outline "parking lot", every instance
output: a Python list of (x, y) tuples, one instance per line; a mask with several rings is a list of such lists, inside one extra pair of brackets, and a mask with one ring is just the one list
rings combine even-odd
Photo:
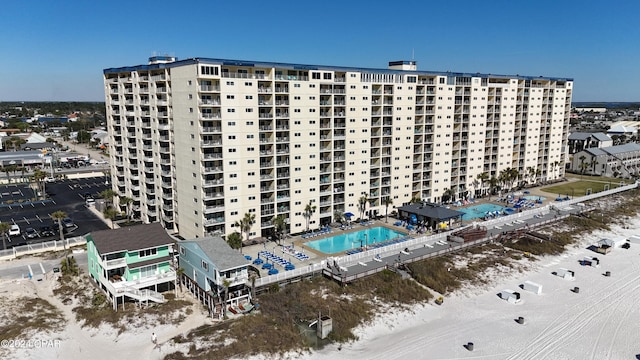
[[(53, 240), (60, 237), (57, 233), (58, 227), (57, 223), (49, 216), (56, 211), (64, 211), (72, 221), (65, 229), (65, 237), (79, 236), (97, 230), (108, 229), (107, 225), (86, 208), (84, 197), (88, 194), (96, 198), (100, 192), (111, 187), (105, 184), (105, 177), (96, 177), (80, 179), (68, 180), (45, 184), (46, 193), (49, 194), (49, 199), (42, 201), (32, 201), (37, 196), (27, 184), (0, 185), (0, 221), (18, 225), (21, 231), (20, 235), (10, 237), (7, 248), (14, 246)], [(34, 229), (36, 234), (32, 234), (32, 239), (25, 234), (28, 228)], [(43, 227), (49, 227), (54, 233), (47, 232)]]

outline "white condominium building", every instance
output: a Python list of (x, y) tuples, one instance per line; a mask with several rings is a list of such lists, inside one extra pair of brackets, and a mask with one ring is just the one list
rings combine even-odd
[[(227, 234), (240, 230), (234, 224), (248, 213), (256, 216), (249, 238), (272, 236), (275, 216), (285, 215), (291, 234), (326, 225), (348, 212), (363, 218), (392, 212), (394, 207), (420, 199), (432, 202), (478, 196), (488, 191), (491, 177), (499, 178), (502, 172), (517, 170), (517, 181), (528, 183), (562, 178), (567, 155), (567, 139), (573, 80), (561, 78), (418, 71), (414, 61), (391, 62), (388, 69), (377, 69), (196, 58), (178, 61), (171, 57), (152, 57), (147, 65), (104, 69), (104, 80), (113, 190), (119, 195), (133, 199), (133, 210), (145, 222), (160, 222), (185, 238)], [(309, 203), (314, 210), (308, 218), (304, 211)]]

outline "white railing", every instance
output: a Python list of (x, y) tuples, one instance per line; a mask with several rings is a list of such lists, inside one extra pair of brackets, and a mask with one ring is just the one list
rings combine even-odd
[[(441, 233), (425, 236), (378, 248), (368, 250), (355, 254), (331, 258), (331, 262), (335, 260), (338, 265), (342, 267), (348, 267), (359, 263), (364, 260), (369, 261), (378, 254), (382, 257), (396, 254), (407, 248), (411, 250), (425, 245), (434, 243), (441, 240), (446, 240), (448, 235), (474, 226), (482, 226), (489, 230), (493, 228), (502, 226), (515, 220), (523, 220), (531, 219), (538, 215), (548, 214), (553, 208), (557, 208), (561, 209), (567, 206), (637, 188), (639, 184), (635, 183), (630, 185), (618, 187), (618, 188), (600, 192), (574, 199), (547, 205), (537, 208), (526, 210), (518, 213), (480, 222), (475, 222), (469, 225)], [(256, 280), (255, 285), (258, 287), (317, 272), (322, 271), (326, 259), (317, 264), (313, 264), (305, 267), (301, 267), (291, 271), (286, 271), (281, 273), (260, 278)], [(472, 246), (480, 243), (486, 241), (486, 239), (480, 239), (457, 246), (456, 249)], [(449, 251), (448, 249), (435, 252), (436, 255)], [(546, 223), (556, 221), (556, 219), (546, 221)], [(435, 256), (431, 254), (428, 256)]]
[[(321, 263), (316, 264), (312, 264), (305, 267), (295, 268), (297, 269), (282, 272), (277, 274), (259, 278), (255, 282), (255, 286), (259, 287), (270, 284), (275, 283), (289, 279), (303, 276), (312, 273), (321, 271), (324, 265), (324, 261), (319, 262)], [(248, 286), (252, 286), (249, 283)]]
[(67, 249), (72, 247), (86, 244), (86, 240), (83, 235), (77, 237), (69, 238), (62, 241), (58, 240), (13, 247), (15, 248), (0, 251), (0, 260), (9, 260), (14, 259), (20, 256), (40, 253), (50, 251), (57, 251), (64, 250), (66, 244)]
[(124, 295), (135, 299), (141, 301), (151, 300), (157, 302), (162, 303), (166, 301), (163, 295), (157, 292), (147, 289), (143, 290), (139, 290), (134, 288), (126, 287), (128, 288), (119, 289), (116, 295)]
[(126, 258), (123, 257), (118, 259), (108, 260), (105, 261), (104, 266), (107, 269), (111, 269), (117, 267), (125, 266), (126, 264)]
[(176, 274), (174, 270), (169, 270), (164, 273), (145, 277), (135, 280), (122, 281), (116, 282), (110, 282), (114, 289), (119, 290), (129, 288), (140, 289), (146, 287), (168, 282), (176, 280)]

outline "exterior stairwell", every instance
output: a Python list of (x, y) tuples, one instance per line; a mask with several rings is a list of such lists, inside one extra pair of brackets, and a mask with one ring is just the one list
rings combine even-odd
[(166, 301), (163, 295), (159, 293), (152, 290), (144, 289), (145, 290), (140, 290), (130, 287), (124, 287), (122, 294), (139, 301), (146, 301), (150, 300), (159, 303), (163, 303)]

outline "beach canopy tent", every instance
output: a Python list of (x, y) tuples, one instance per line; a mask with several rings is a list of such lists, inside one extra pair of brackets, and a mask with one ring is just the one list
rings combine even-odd
[(601, 239), (598, 243), (599, 246), (608, 246), (612, 248), (619, 247), (623, 245), (626, 241), (626, 239), (624, 238), (614, 238), (612, 239)]
[(507, 301), (508, 302), (514, 304), (520, 301), (520, 293), (513, 291), (514, 290), (505, 289), (500, 292), (500, 298)]
[(640, 235), (633, 235), (627, 239), (631, 243), (636, 243), (640, 244)]
[(436, 228), (439, 223), (448, 222), (450, 226), (454, 222), (461, 222), (464, 213), (459, 211), (453, 210), (437, 204), (425, 202), (420, 202), (399, 207), (398, 212), (401, 217), (407, 219), (414, 220), (418, 223), (422, 223), (431, 228)]
[(574, 271), (563, 268), (561, 268), (556, 272), (557, 276), (561, 277), (565, 279), (573, 279), (575, 275), (575, 273)]
[(542, 285), (536, 283), (531, 281), (525, 281), (523, 284), (523, 288), (524, 290), (532, 292), (539, 295), (542, 293)]

